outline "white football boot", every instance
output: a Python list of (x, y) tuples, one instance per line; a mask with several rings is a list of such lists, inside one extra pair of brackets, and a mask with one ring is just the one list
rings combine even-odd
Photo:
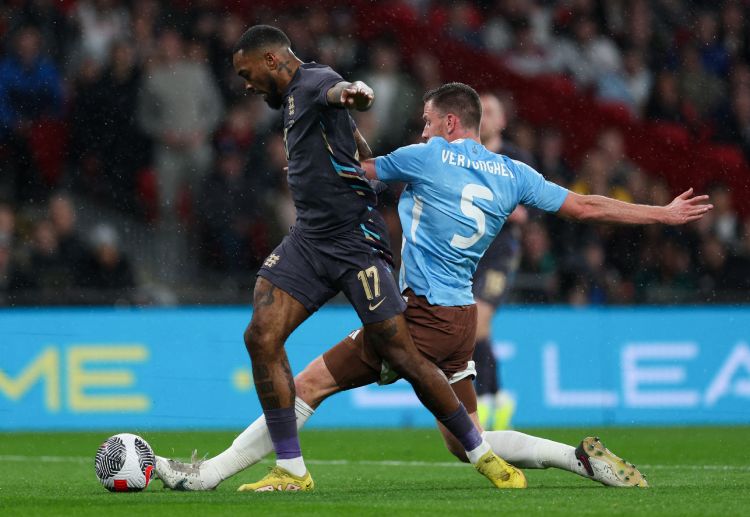
[(604, 446), (598, 437), (588, 437), (583, 439), (575, 451), (576, 457), (585, 469), (590, 478), (607, 486), (624, 487), (638, 487), (645, 488), (649, 486), (647, 480), (634, 465), (618, 457)]
[(197, 460), (197, 455), (195, 450), (192, 455), (190, 463), (184, 463), (179, 461), (158, 456), (156, 456), (155, 469), (158, 477), (163, 483), (165, 487), (178, 491), (204, 491), (216, 489), (214, 487), (207, 487), (202, 480), (201, 471), (202, 460)]

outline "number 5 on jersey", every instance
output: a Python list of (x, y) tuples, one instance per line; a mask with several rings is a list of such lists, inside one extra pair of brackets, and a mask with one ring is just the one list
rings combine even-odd
[(451, 245), (456, 248), (463, 249), (468, 249), (481, 239), (486, 231), (486, 221), (484, 212), (477, 206), (473, 202), (475, 198), (492, 201), (494, 197), (492, 191), (488, 188), (484, 186), (476, 184), (467, 184), (462, 191), (462, 196), (460, 204), (460, 209), (465, 215), (474, 220), (477, 226), (477, 231), (468, 237), (463, 236), (457, 233), (452, 236)]

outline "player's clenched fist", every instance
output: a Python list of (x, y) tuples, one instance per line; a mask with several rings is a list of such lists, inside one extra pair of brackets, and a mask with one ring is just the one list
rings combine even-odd
[(341, 95), (341, 103), (346, 107), (355, 109), (359, 111), (363, 111), (370, 108), (374, 100), (374, 93), (372, 89), (364, 83), (360, 81), (355, 81), (348, 87), (342, 90)]

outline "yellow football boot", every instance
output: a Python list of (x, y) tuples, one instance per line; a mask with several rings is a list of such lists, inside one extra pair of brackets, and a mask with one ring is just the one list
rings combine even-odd
[(262, 479), (254, 483), (243, 484), (237, 490), (241, 492), (248, 491), (256, 492), (279, 491), (310, 491), (314, 489), (314, 482), (309, 472), (306, 472), (304, 476), (299, 477), (278, 466), (274, 466), (269, 469), (269, 473)]
[(487, 478), (498, 488), (504, 489), (509, 488), (527, 488), (527, 481), (522, 471), (511, 465), (499, 457), (491, 450), (481, 456), (475, 467), (478, 471)]

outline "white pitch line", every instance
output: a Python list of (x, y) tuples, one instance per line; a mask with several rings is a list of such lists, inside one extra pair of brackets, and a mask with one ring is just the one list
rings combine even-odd
[[(354, 465), (410, 467), (466, 468), (468, 465), (458, 462), (438, 462), (416, 461), (382, 460), (325, 460), (305, 459), (306, 464), (319, 465), (338, 465), (345, 466)], [(0, 462), (30, 462), (53, 463), (93, 463), (93, 457), (73, 456), (58, 456), (0, 455)], [(718, 471), (750, 471), (750, 465), (680, 465), (640, 464), (644, 470), (663, 470), (672, 469)], [(267, 463), (269, 459), (262, 462)]]

